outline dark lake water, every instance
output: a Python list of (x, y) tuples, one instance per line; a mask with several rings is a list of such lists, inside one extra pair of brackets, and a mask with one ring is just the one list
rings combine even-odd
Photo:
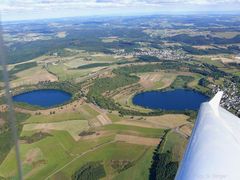
[(209, 100), (209, 98), (203, 94), (200, 93), (195, 91), (183, 89), (175, 89), (177, 90), (164, 91), (166, 92), (160, 91), (155, 91), (145, 92), (138, 94), (133, 97), (133, 104), (141, 106), (145, 108), (153, 109), (172, 110), (198, 110), (201, 104), (201, 103), (205, 102)]
[(36, 90), (24, 93), (14, 96), (13, 97), (13, 101), (18, 102), (26, 103), (32, 105), (34, 105), (47, 108), (50, 107), (59, 105), (64, 103), (70, 100), (72, 96), (71, 94), (61, 90), (45, 89), (43, 90)]

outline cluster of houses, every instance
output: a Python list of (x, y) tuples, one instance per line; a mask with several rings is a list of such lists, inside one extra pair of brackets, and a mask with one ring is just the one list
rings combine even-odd
[(167, 48), (160, 49), (150, 48), (143, 48), (139, 49), (134, 50), (136, 51), (131, 52), (127, 52), (123, 49), (114, 49), (113, 51), (116, 55), (123, 56), (131, 56), (135, 57), (142, 56), (153, 56), (158, 58), (162, 60), (178, 60), (185, 59), (186, 57), (186, 55), (182, 50), (178, 49), (175, 50)]
[(224, 108), (235, 113), (238, 116), (240, 116), (240, 93), (239, 88), (238, 88), (236, 83), (230, 82), (226, 82), (228, 83), (223, 83), (225, 84), (221, 86), (217, 85), (212, 85), (213, 89), (212, 90), (214, 94), (218, 92), (219, 91), (224, 91), (224, 94), (222, 99), (221, 104)]

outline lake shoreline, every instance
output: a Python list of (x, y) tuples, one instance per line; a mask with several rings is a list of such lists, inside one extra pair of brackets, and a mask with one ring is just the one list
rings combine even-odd
[(66, 104), (72, 101), (72, 99), (73, 95), (70, 93), (66, 91), (59, 89), (35, 89), (35, 90), (24, 92), (13, 96), (13, 102), (16, 104), (24, 107), (27, 106), (38, 109), (44, 109), (51, 108), (63, 105), (64, 104)]
[[(194, 111), (198, 109), (201, 103), (206, 101), (210, 98), (209, 97), (201, 92), (196, 91), (196, 90), (180, 88), (178, 89), (167, 89), (169, 88), (162, 90), (154, 90), (141, 92), (134, 95), (132, 99), (132, 103), (136, 106), (139, 106), (144, 108), (153, 110), (178, 111), (183, 111), (194, 110)], [(195, 96), (195, 100), (189, 101), (186, 102), (185, 100), (190, 98), (194, 98)], [(169, 97), (165, 97), (160, 94), (166, 95)], [(175, 94), (173, 93), (177, 93), (175, 97)], [(156, 99), (158, 99), (157, 103)], [(187, 97), (182, 97), (185, 96)]]

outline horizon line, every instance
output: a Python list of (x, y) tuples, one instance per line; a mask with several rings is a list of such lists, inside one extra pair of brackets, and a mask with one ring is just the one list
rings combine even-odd
[(68, 16), (58, 17), (40, 18), (27, 19), (11, 20), (4, 20), (2, 17), (1, 20), (3, 24), (12, 23), (21, 23), (35, 21), (42, 21), (57, 20), (61, 20), (59, 19), (65, 20), (77, 18), (103, 18), (129, 17), (140, 17), (155, 16), (159, 16), (163, 15), (168, 16), (181, 16), (186, 15), (184, 16), (191, 15), (203, 15), (201, 16), (210, 15), (240, 15), (240, 11), (180, 11), (176, 12), (167, 12), (149, 13), (138, 13), (122, 15), (123, 14), (113, 14), (105, 15), (107, 14), (92, 15), (88, 15)]

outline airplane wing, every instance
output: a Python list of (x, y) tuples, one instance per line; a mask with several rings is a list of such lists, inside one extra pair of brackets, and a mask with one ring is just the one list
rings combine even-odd
[(178, 172), (175, 178), (177, 180), (214, 180), (218, 179), (231, 180), (240, 180), (240, 119), (224, 109), (220, 106), (220, 102), (223, 92), (218, 92), (213, 99), (209, 102), (203, 103), (200, 108), (196, 122), (190, 139), (182, 161), (178, 170)]

